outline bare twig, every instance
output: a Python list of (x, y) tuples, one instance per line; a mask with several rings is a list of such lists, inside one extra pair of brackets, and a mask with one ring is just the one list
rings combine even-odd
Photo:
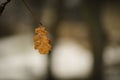
[(25, 6), (34, 18), (36, 21), (39, 21), (39, 25), (43, 25), (42, 24), (37, 17), (36, 17), (31, 9), (25, 0), (22, 0)]
[(6, 2), (1, 4), (0, 7), (0, 16), (1, 16), (6, 6), (11, 0), (7, 0)]

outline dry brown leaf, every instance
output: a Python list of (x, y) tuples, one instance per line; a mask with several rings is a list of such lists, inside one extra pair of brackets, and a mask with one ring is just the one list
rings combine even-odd
[(50, 43), (51, 42), (49, 38), (47, 37), (48, 31), (44, 28), (46, 27), (39, 26), (39, 27), (35, 29), (36, 36), (35, 34), (34, 39), (34, 48), (38, 50), (40, 50), (38, 51), (42, 54), (46, 54), (50, 52), (52, 47)]

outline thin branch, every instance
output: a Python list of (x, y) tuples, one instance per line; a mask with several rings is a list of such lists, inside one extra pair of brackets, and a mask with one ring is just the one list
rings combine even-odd
[(36, 17), (31, 9), (25, 0), (22, 0), (25, 6), (34, 18), (36, 21), (39, 21), (39, 25), (43, 25), (42, 24), (37, 17)]
[(1, 4), (0, 7), (0, 16), (1, 16), (6, 6), (11, 0), (7, 0), (6, 2)]

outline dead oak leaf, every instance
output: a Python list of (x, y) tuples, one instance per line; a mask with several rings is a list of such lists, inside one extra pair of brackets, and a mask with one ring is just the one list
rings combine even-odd
[(47, 35), (48, 33), (48, 31), (44, 28), (46, 27), (39, 26), (39, 27), (35, 29), (36, 36), (35, 34), (34, 39), (34, 48), (38, 50), (41, 54), (46, 54), (50, 52), (48, 51), (51, 51), (52, 46), (51, 46), (50, 42), (51, 44), (51, 42)]

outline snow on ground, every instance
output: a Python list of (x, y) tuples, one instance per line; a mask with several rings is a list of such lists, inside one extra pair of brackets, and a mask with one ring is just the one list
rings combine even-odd
[(26, 79), (30, 80), (30, 79), (34, 80), (35, 77), (40, 77), (44, 76), (46, 72), (47, 56), (45, 55), (40, 55), (35, 49), (34, 51), (33, 40), (32, 35), (28, 34), (30, 35), (24, 34), (26, 35), (16, 35), (9, 37), (1, 39), (0, 40), (0, 80), (3, 79), (10, 79), (19, 80), (17, 79), (28, 80)]

